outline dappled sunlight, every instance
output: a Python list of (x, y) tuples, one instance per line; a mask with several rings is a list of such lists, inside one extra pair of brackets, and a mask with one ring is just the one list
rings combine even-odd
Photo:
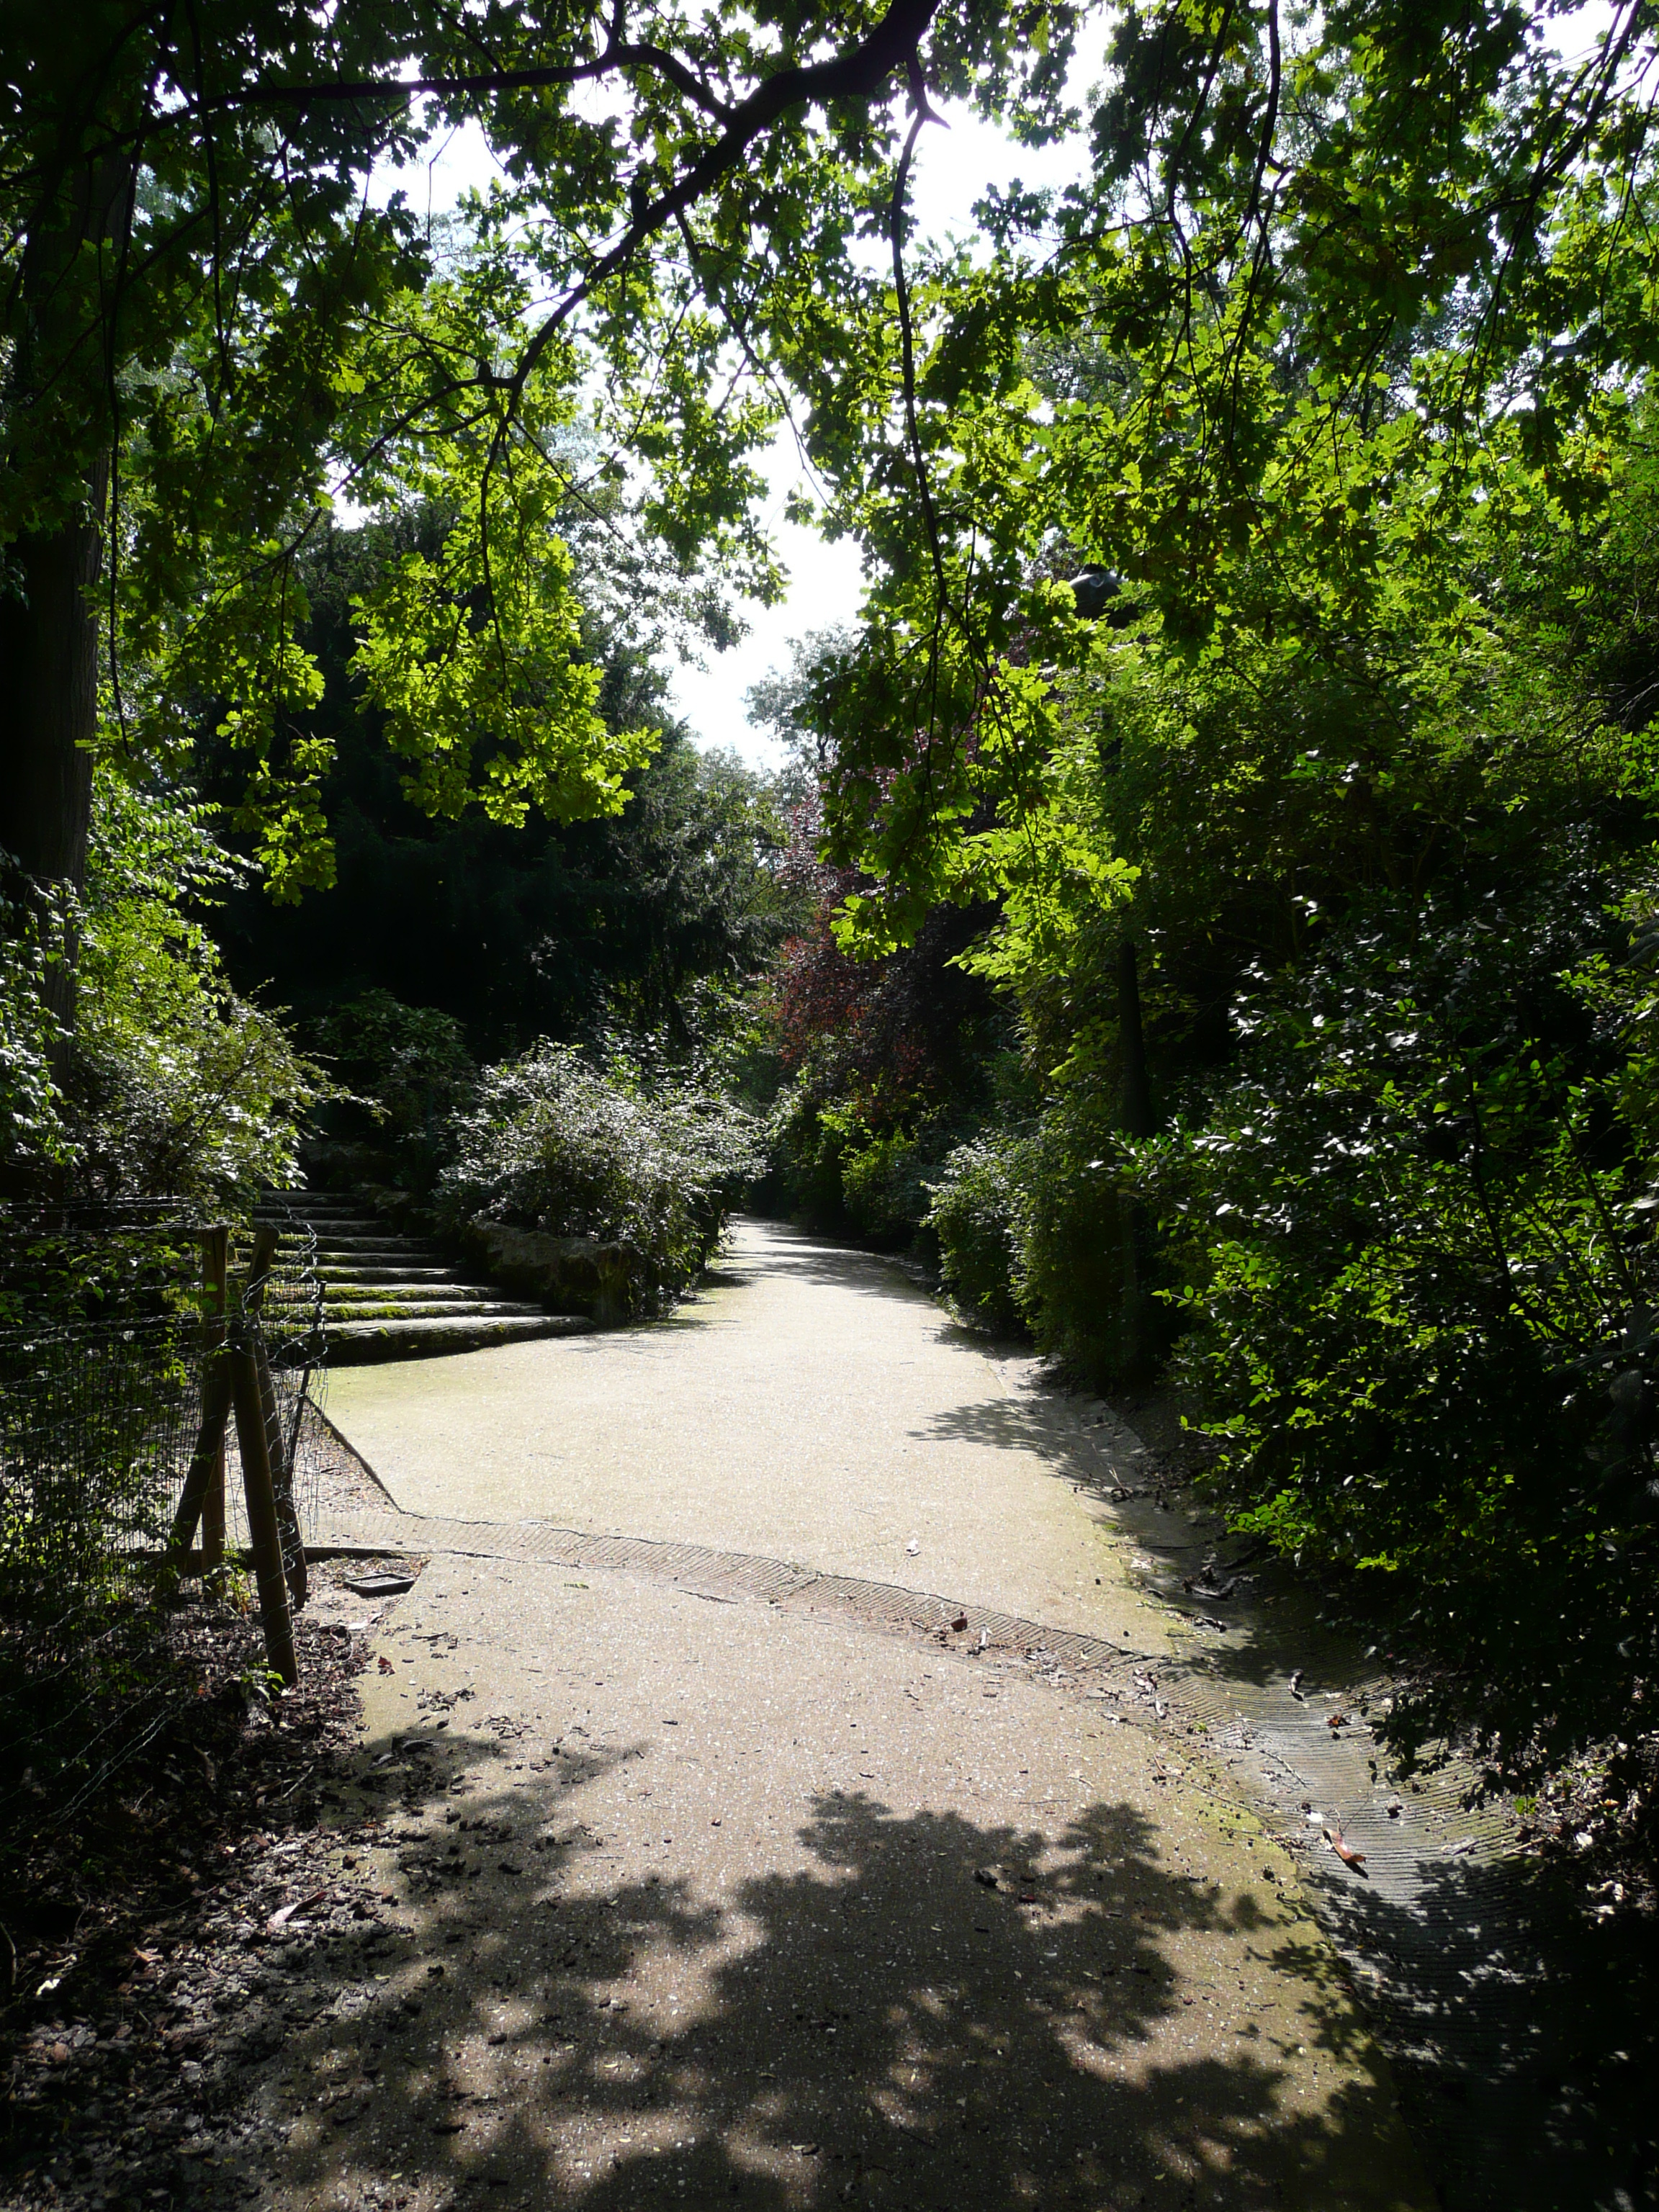
[[(285, 2199), (348, 2205), (375, 2172), (420, 2203), (559, 2202), (617, 2208), (674, 2201), (803, 2207), (852, 2199), (910, 2205), (1386, 2205), (1398, 2200), (1364, 2170), (1387, 2102), (1336, 2008), (1310, 1999), (1291, 2028), (1270, 2020), (1216, 1937), (1244, 1936), (1263, 1973), (1293, 1964), (1251, 1901), (1174, 1866), (1146, 1815), (1122, 1803), (1095, 1803), (1060, 1826), (981, 1825), (951, 1811), (897, 1814), (872, 1795), (821, 1791), (796, 1832), (715, 1901), (685, 1877), (609, 1880), (605, 1842), (580, 1819), (586, 1789), (629, 1756), (616, 1748), (553, 1775), (489, 1771), (457, 1800), (435, 1770), (418, 1832), (423, 1847), (484, 1859), (525, 1879), (488, 1881), (481, 1915), (463, 1880), (418, 1911), (418, 1927), (368, 1946), (376, 1995), (354, 2027), (320, 2022), (294, 2041), (287, 2069), (299, 2106), (281, 2178)], [(1286, 2064), (1285, 2033), (1340, 2057), (1340, 2087)], [(364, 1969), (349, 1942), (318, 1955), (312, 1968), (326, 1992)], [(1182, 2032), (1201, 2007), (1202, 2039)]]

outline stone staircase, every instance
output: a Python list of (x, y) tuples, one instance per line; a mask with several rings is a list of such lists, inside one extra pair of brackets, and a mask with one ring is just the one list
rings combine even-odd
[(284, 1193), (282, 1202), (288, 1213), (316, 1236), (315, 1269), (323, 1284), (329, 1361), (338, 1367), (457, 1352), (523, 1340), (586, 1333), (594, 1325), (583, 1317), (547, 1313), (539, 1306), (505, 1297), (491, 1286), (479, 1284), (435, 1244), (393, 1229), (359, 1200), (325, 1194)]

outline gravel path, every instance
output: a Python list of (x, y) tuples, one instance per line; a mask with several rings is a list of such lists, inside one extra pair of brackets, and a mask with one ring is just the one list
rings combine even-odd
[(1409, 2208), (1431, 2203), (1381, 2060), (1301, 1895), (1294, 1860), (1214, 1782), (1198, 1742), (1174, 1736), (1152, 1668), (1192, 1648), (1192, 1625), (1145, 1591), (1106, 1517), (1089, 1448), (890, 1265), (745, 1222), (704, 1296), (658, 1327), (339, 1375), (327, 1410), (387, 1493), (338, 1501), (333, 1537), (427, 1557), (415, 1586), (381, 1617), (364, 1695), (368, 1772), (399, 1782), (404, 1809), (363, 1869), (395, 1899), (395, 1924), (363, 2006), (325, 2005), (264, 2095), (284, 2142), (265, 2190), (283, 2204), (825, 2207), (847, 2202), (996, 2212), (1006, 2207)]

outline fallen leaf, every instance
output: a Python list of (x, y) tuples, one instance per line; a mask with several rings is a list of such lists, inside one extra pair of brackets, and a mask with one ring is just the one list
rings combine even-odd
[(384, 1674), (392, 1674), (395, 1670), (392, 1662), (382, 1654), (379, 1658), (378, 1662), (380, 1671)]
[(322, 1901), (327, 1894), (326, 1889), (319, 1889), (305, 1897), (280, 1908), (269, 1917), (266, 1923), (266, 1933), (272, 1935), (279, 1933), (295, 1915), (307, 1910)]
[(968, 1627), (968, 1618), (964, 1613), (956, 1617), (951, 1623), (951, 1630), (955, 1632), (963, 1632)]
[(976, 1883), (994, 1891), (999, 1887), (999, 1877), (994, 1868), (981, 1867), (975, 1870), (974, 1878)]
[(1291, 1695), (1298, 1700), (1302, 1699), (1304, 1694), (1301, 1686), (1304, 1670), (1298, 1668), (1293, 1671), (1289, 1681), (1289, 1688)]
[(1328, 1716), (1327, 1726), (1334, 1731), (1339, 1730), (1347, 1723), (1349, 1717), (1340, 1712)]
[(1327, 1826), (1324, 1830), (1326, 1838), (1334, 1850), (1345, 1864), (1363, 1871), (1365, 1865), (1365, 1854), (1355, 1850), (1346, 1843), (1340, 1828), (1333, 1826)]

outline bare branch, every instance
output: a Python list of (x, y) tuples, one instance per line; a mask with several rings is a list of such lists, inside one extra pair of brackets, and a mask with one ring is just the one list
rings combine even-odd
[(726, 121), (733, 111), (676, 55), (651, 43), (611, 39), (602, 53), (588, 62), (475, 72), (465, 76), (409, 79), (374, 77), (316, 81), (298, 85), (257, 86), (219, 95), (211, 105), (224, 108), (281, 106), (307, 107), (369, 100), (404, 100), (425, 95), (443, 98), (566, 87), (633, 68), (649, 70), (667, 79), (693, 104), (718, 120)]
[(863, 43), (849, 52), (817, 64), (778, 70), (735, 107), (722, 134), (672, 186), (638, 211), (622, 239), (567, 295), (533, 335), (508, 383), (520, 391), (553, 338), (599, 285), (623, 267), (641, 244), (699, 199), (742, 162), (755, 139), (791, 110), (811, 105), (875, 97), (895, 70), (908, 69), (940, 0), (890, 0), (887, 11)]

